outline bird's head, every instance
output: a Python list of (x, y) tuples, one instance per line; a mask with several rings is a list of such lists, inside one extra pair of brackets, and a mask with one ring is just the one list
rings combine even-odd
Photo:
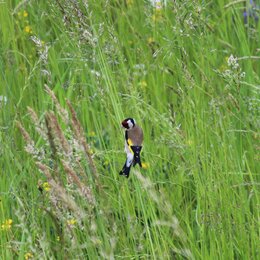
[(121, 124), (123, 128), (125, 128), (127, 130), (132, 129), (135, 125), (136, 123), (134, 119), (132, 118), (128, 118), (124, 120), (123, 120)]

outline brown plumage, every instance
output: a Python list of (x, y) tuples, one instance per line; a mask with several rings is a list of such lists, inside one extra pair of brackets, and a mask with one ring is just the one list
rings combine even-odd
[(126, 142), (127, 140), (128, 145), (135, 146), (142, 146), (143, 140), (143, 132), (141, 128), (137, 125), (136, 124), (133, 128), (126, 130), (125, 136)]

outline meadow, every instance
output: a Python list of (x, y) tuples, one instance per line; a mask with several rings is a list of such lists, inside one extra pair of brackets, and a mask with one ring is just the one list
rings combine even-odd
[[(260, 10), (253, 10), (248, 1), (193, 1), (93, 0), (34, 0), (1, 0), (0, 5), (0, 190), (0, 259), (229, 259), (260, 259), (259, 143), (260, 23), (256, 18)], [(124, 132), (119, 124), (126, 117), (133, 117), (144, 130), (144, 143), (142, 153), (143, 166), (132, 169), (129, 179), (118, 175), (125, 161)], [(243, 15), (245, 9), (248, 14), (246, 21)]]

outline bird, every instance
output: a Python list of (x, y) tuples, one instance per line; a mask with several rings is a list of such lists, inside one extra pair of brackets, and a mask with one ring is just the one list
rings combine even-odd
[(128, 178), (130, 173), (131, 165), (135, 166), (137, 163), (141, 168), (142, 166), (140, 155), (142, 149), (143, 137), (143, 131), (141, 127), (137, 125), (135, 120), (132, 118), (127, 118), (122, 121), (121, 126), (124, 128), (125, 132), (125, 152), (127, 156), (125, 163), (122, 169), (119, 174), (124, 176)]

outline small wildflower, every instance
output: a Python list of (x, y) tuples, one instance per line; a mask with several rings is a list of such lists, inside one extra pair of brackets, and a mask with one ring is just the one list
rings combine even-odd
[(28, 16), (28, 12), (26, 11), (23, 12), (23, 17), (27, 17)]
[(162, 17), (160, 11), (157, 11), (157, 8), (155, 14), (152, 15), (152, 20), (155, 22), (160, 21)]
[(28, 260), (33, 258), (33, 254), (31, 252), (27, 252), (24, 256), (25, 259)]
[(240, 75), (240, 78), (245, 78), (246, 73), (244, 72), (243, 71)]
[(50, 191), (51, 188), (49, 183), (48, 182), (44, 182), (42, 185), (43, 189), (47, 192)]
[(154, 5), (155, 9), (154, 7), (154, 14), (152, 16), (152, 20), (155, 22), (160, 21), (162, 18), (162, 6), (160, 1), (157, 1)]
[(148, 44), (151, 44), (155, 42), (155, 41), (153, 37), (149, 37), (147, 40)]
[(147, 82), (144, 80), (143, 80), (139, 83), (142, 89), (145, 89), (147, 86)]
[(126, 0), (127, 7), (128, 6), (132, 6), (134, 1), (132, 0)]
[(26, 27), (25, 25), (24, 31), (27, 33), (32, 33), (32, 30), (30, 26), (28, 24)]
[(232, 69), (236, 69), (240, 66), (239, 65), (237, 61), (237, 58), (235, 57), (231, 54), (227, 61), (229, 67), (231, 67)]
[(57, 236), (56, 239), (56, 241), (60, 241), (60, 236)]
[(74, 219), (69, 219), (71, 220), (67, 220), (67, 224), (70, 226), (73, 226), (78, 222)]
[(142, 168), (144, 169), (148, 169), (150, 167), (149, 163), (143, 162), (142, 163)]
[(38, 186), (38, 190), (42, 193), (44, 191), (49, 192), (51, 189), (51, 187), (49, 183), (47, 182), (42, 182), (42, 180), (39, 180), (38, 183), (37, 188)]
[(151, 3), (154, 8), (158, 8), (158, 9), (162, 8), (162, 4), (161, 0), (150, 0)]
[(96, 135), (97, 134), (93, 131), (92, 130), (89, 134), (90, 137), (95, 137)]
[(11, 220), (13, 219), (8, 219), (3, 222), (2, 223), (1, 227), (3, 231), (4, 230), (10, 230), (12, 226), (13, 221)]
[(194, 142), (190, 139), (188, 139), (186, 143), (187, 143), (188, 146), (191, 146), (193, 143)]
[(161, 2), (158, 1), (155, 6), (155, 7), (157, 10), (162, 8), (162, 6)]

